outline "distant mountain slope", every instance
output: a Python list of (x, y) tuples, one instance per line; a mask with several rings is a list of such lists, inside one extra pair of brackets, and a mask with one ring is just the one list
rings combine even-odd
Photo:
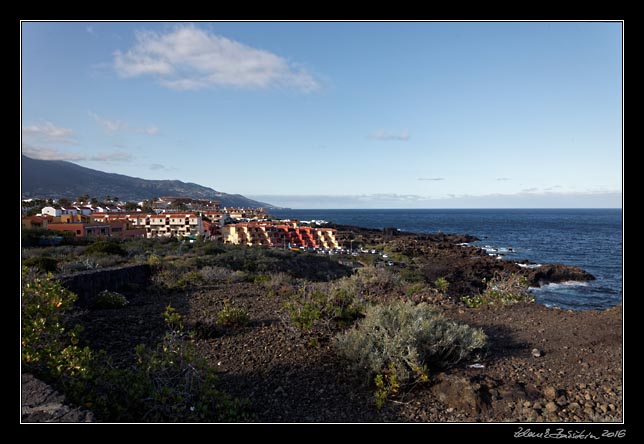
[(87, 194), (93, 197), (102, 198), (107, 195), (118, 197), (122, 201), (139, 201), (164, 196), (186, 196), (197, 198), (220, 200), (222, 206), (235, 207), (255, 207), (276, 208), (269, 204), (252, 200), (238, 194), (227, 194), (193, 183), (187, 183), (177, 180), (149, 180), (112, 173), (108, 173), (80, 166), (70, 162), (34, 159), (22, 155), (22, 197), (61, 198), (75, 199), (81, 195)]

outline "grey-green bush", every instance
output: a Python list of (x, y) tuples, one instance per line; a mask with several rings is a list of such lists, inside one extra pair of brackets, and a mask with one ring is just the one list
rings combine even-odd
[(336, 336), (334, 343), (338, 354), (347, 359), (355, 370), (365, 373), (370, 378), (375, 375), (394, 372), (400, 383), (426, 377), (426, 368), (447, 368), (483, 350), (486, 344), (487, 337), (482, 330), (447, 319), (433, 308), (425, 303), (417, 305), (407, 302), (397, 302), (386, 305), (375, 305), (367, 308), (365, 316), (354, 328)]
[(125, 296), (117, 292), (107, 290), (103, 290), (98, 294), (94, 300), (93, 305), (96, 308), (106, 309), (111, 308), (121, 308), (126, 306), (129, 302)]

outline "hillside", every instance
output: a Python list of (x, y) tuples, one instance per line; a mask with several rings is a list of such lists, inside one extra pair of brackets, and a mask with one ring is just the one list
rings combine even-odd
[(101, 198), (107, 195), (119, 197), (123, 201), (141, 201), (147, 199), (164, 196), (189, 196), (195, 198), (220, 200), (222, 206), (237, 207), (256, 207), (275, 208), (269, 204), (252, 200), (238, 194), (229, 194), (217, 191), (213, 189), (193, 183), (188, 183), (177, 180), (150, 180), (112, 173), (108, 173), (84, 167), (65, 161), (41, 160), (31, 158), (22, 155), (22, 198), (36, 197), (43, 198), (64, 198), (75, 199), (77, 196), (87, 194), (91, 196)]

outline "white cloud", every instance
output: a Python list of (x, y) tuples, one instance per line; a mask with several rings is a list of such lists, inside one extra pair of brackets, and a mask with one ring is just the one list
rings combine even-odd
[(79, 161), (86, 160), (86, 156), (78, 153), (63, 152), (57, 149), (46, 147), (30, 145), (31, 144), (22, 143), (22, 154), (35, 159), (46, 160), (56, 160)]
[(126, 162), (132, 160), (132, 155), (128, 153), (122, 152), (114, 152), (110, 153), (100, 153), (96, 155), (90, 157), (86, 160), (94, 161), (103, 162)]
[(90, 111), (89, 113), (92, 118), (109, 133), (112, 134), (118, 131), (127, 129), (127, 123), (117, 120), (108, 119), (100, 116), (95, 113)]
[(500, 177), (496, 178), (496, 181), (506, 181), (511, 180), (507, 177)]
[(119, 77), (128, 78), (148, 75), (157, 79), (162, 85), (172, 89), (183, 90), (196, 90), (211, 87), (230, 87), (260, 89), (276, 86), (287, 86), (307, 92), (317, 89), (319, 85), (312, 75), (282, 57), (268, 51), (257, 49), (198, 28), (192, 25), (178, 26), (169, 32), (140, 31), (135, 34), (136, 44), (125, 52), (118, 50), (114, 52), (114, 67)]
[(443, 181), (446, 179), (442, 177), (421, 177), (417, 179), (420, 181)]
[(159, 132), (159, 128), (155, 126), (141, 127), (132, 127), (128, 124), (120, 120), (105, 118), (89, 110), (89, 114), (99, 125), (103, 127), (108, 134), (113, 134), (120, 131), (129, 131), (139, 133), (144, 133), (148, 135), (153, 136)]
[(111, 162), (126, 162), (132, 160), (132, 155), (125, 152), (119, 152), (101, 153), (90, 156), (83, 154), (72, 152), (66, 152), (54, 148), (30, 145), (31, 144), (22, 143), (22, 154), (35, 159), (46, 160), (62, 160), (75, 162), (82, 161)]
[(369, 136), (372, 139), (384, 141), (407, 141), (411, 138), (407, 130), (403, 131), (399, 134), (381, 130), (379, 130)]
[(159, 128), (154, 126), (150, 126), (152, 127), (143, 128), (142, 131), (151, 136), (155, 135), (159, 132)]
[(28, 126), (22, 126), (22, 132), (23, 138), (34, 141), (49, 142), (55, 142), (74, 143), (75, 141), (73, 132), (71, 129), (58, 127), (52, 123), (47, 121), (40, 124), (35, 124)]
[(622, 193), (618, 191), (590, 191), (571, 193), (554, 192), (536, 193), (499, 194), (475, 195), (458, 195), (450, 194), (445, 197), (390, 194), (355, 195), (247, 195), (247, 197), (282, 207), (319, 209), (398, 208), (595, 208), (610, 208), (621, 207), (622, 201)]
[(170, 169), (165, 167), (164, 165), (156, 163), (152, 163), (154, 164), (150, 164), (149, 169), (155, 171), (169, 171)]
[(355, 196), (358, 200), (362, 200), (371, 201), (369, 200), (378, 201), (417, 201), (424, 200), (428, 199), (428, 196), (424, 196), (409, 194), (383, 193), (377, 193), (375, 194), (366, 194)]

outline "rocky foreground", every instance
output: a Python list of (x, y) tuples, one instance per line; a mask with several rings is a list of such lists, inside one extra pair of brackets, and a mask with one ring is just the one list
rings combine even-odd
[[(163, 333), (163, 321), (159, 315), (169, 303), (184, 314), (187, 324), (198, 331), (195, 343), (199, 353), (218, 369), (220, 389), (247, 400), (255, 422), (621, 422), (623, 413), (622, 305), (601, 311), (574, 312), (526, 303), (495, 307), (467, 308), (452, 295), (473, 293), (481, 288), (481, 278), (498, 270), (525, 273), (532, 283), (575, 279), (586, 280), (593, 277), (578, 268), (559, 265), (529, 269), (489, 256), (479, 249), (457, 244), (474, 240), (470, 237), (439, 235), (422, 236), (393, 234), (386, 238), (381, 231), (339, 227), (341, 235), (366, 243), (383, 244), (425, 266), (425, 271), (447, 279), (451, 284), (447, 297), (431, 300), (448, 317), (483, 329), (489, 338), (489, 348), (485, 357), (474, 365), (461, 364), (445, 371), (432, 373), (428, 382), (403, 388), (380, 409), (375, 406), (372, 385), (349, 371), (333, 350), (332, 339), (340, 328), (332, 325), (316, 325), (311, 331), (301, 331), (288, 323), (284, 310), (284, 299), (277, 295), (267, 295), (265, 287), (248, 282), (223, 282), (204, 288), (167, 292), (151, 289), (129, 295), (130, 305), (120, 310), (89, 310), (81, 318), (90, 347), (105, 350), (117, 360), (131, 360), (134, 347), (140, 343), (154, 344)], [(233, 328), (216, 327), (212, 321), (226, 300), (247, 311), (251, 322), (245, 326)]]

